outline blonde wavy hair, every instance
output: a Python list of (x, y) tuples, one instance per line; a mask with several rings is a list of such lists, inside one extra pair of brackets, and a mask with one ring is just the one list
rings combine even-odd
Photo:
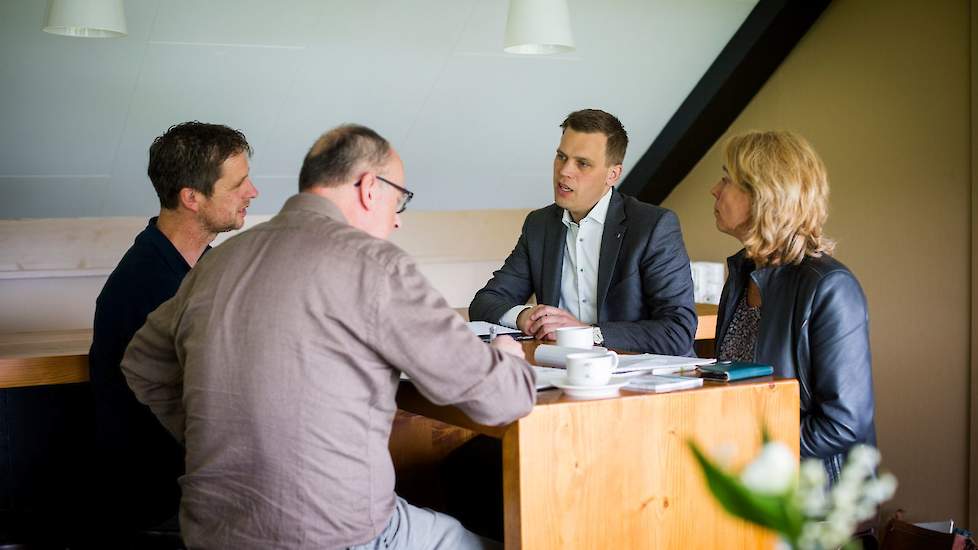
[(833, 252), (835, 242), (823, 235), (823, 227), (828, 215), (829, 186), (824, 164), (807, 140), (793, 133), (781, 131), (752, 131), (731, 138), (726, 142), (724, 152), (725, 166), (732, 182), (746, 190), (751, 198), (751, 212), (745, 228), (746, 238), (744, 242), (747, 256), (759, 266), (774, 266), (800, 263), (806, 255), (816, 257)]

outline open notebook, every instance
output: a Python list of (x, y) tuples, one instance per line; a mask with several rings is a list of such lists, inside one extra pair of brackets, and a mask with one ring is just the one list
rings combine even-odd
[(519, 330), (506, 327), (501, 325), (480, 321), (469, 321), (467, 324), (470, 330), (477, 336), (486, 341), (488, 341), (491, 330), (494, 330), (496, 335), (508, 335), (514, 337), (523, 336), (523, 333)]

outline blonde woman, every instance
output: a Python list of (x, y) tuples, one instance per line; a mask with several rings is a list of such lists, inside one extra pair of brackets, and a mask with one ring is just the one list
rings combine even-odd
[(728, 259), (728, 276), (720, 302), (716, 341), (718, 358), (772, 364), (776, 376), (797, 378), (800, 386), (801, 456), (822, 458), (831, 482), (836, 482), (847, 450), (857, 443), (875, 444), (874, 402), (866, 299), (857, 280), (845, 266), (830, 256), (835, 244), (822, 234), (827, 215), (829, 189), (824, 164), (807, 141), (789, 132), (752, 132), (731, 138), (726, 144), (723, 176), (710, 192), (715, 198), (714, 212), (718, 229), (740, 240), (745, 248)]

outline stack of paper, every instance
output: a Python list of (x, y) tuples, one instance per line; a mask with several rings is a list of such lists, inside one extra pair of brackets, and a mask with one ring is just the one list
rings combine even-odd
[[(532, 366), (536, 376), (536, 389), (539, 390), (554, 387), (556, 383), (566, 383), (567, 370), (563, 368)], [(637, 373), (626, 373), (622, 374), (617, 374), (613, 375), (609, 383), (611, 384), (620, 383), (637, 375)]]
[(553, 387), (555, 381), (563, 380), (566, 376), (566, 370), (562, 369), (547, 367), (533, 366), (536, 376), (536, 389), (539, 390)]
[(632, 378), (625, 387), (626, 390), (653, 392), (659, 393), (701, 387), (703, 384), (703, 378), (675, 375), (643, 375)]
[(715, 363), (716, 359), (710, 359), (694, 357), (676, 356), (649, 354), (640, 354), (636, 355), (620, 355), (619, 366), (616, 372), (648, 371), (654, 374), (668, 374), (686, 370), (691, 370), (698, 366)]
[(607, 352), (608, 350), (602, 347), (594, 347), (586, 349), (545, 344), (541, 344), (536, 349), (534, 357), (534, 361), (537, 365), (551, 367), (566, 367), (566, 356), (574, 353), (591, 352)]

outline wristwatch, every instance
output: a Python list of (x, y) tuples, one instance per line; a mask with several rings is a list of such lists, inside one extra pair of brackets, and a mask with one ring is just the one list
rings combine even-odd
[(604, 343), (604, 338), (600, 328), (597, 326), (593, 326), (593, 343), (599, 346)]

